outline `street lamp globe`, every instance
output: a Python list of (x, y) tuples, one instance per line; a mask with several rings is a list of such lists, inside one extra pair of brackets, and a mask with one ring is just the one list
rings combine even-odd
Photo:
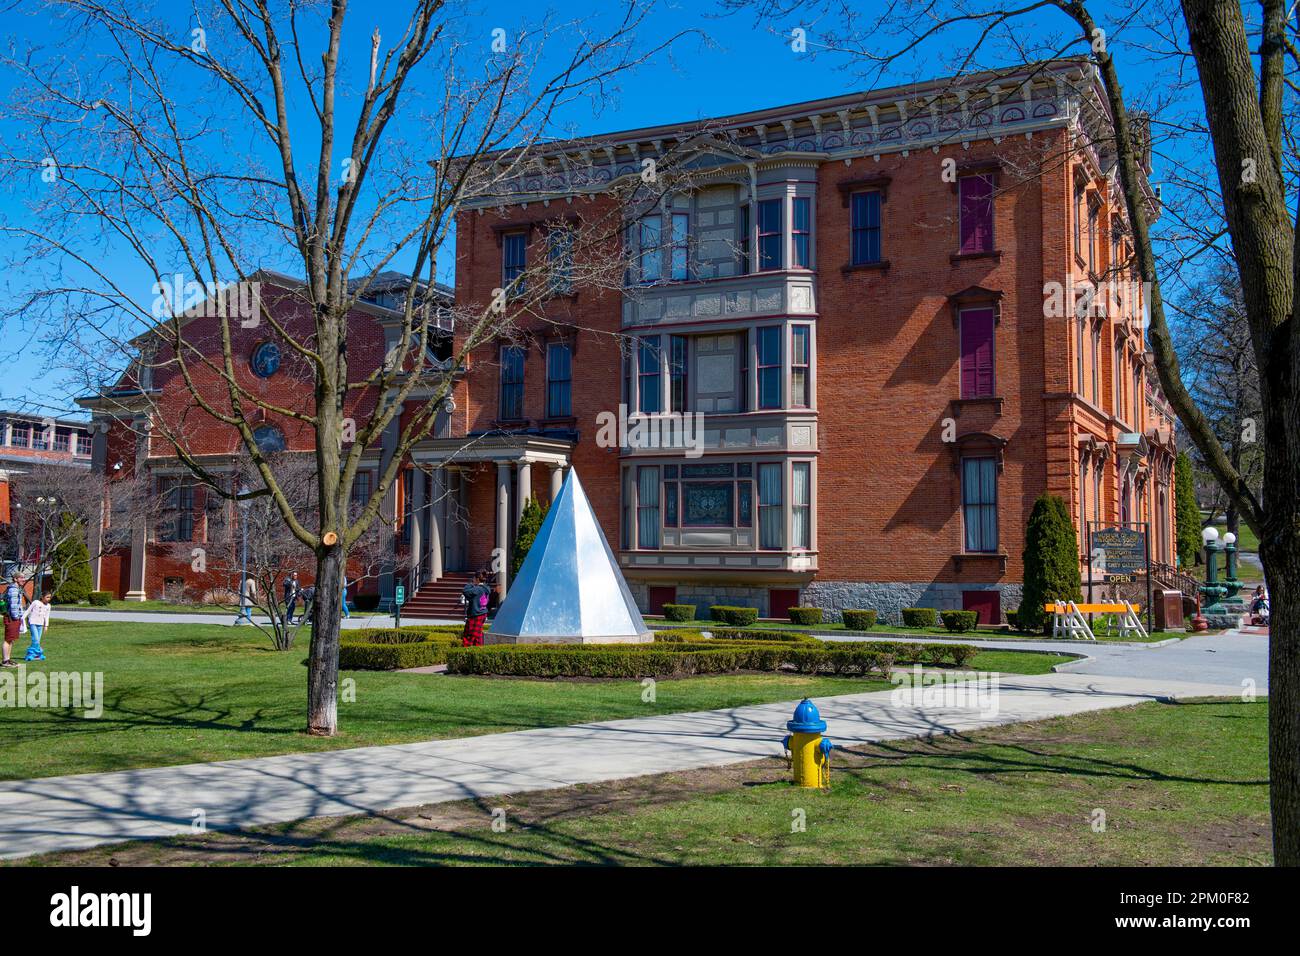
[(1202, 537), (1203, 541), (1207, 546), (1218, 539), (1219, 534), (1216, 528), (1212, 527), (1208, 527), (1202, 530)]
[(1223, 538), (1224, 546), (1232, 546), (1237, 540), (1237, 536), (1231, 532), (1226, 532)]

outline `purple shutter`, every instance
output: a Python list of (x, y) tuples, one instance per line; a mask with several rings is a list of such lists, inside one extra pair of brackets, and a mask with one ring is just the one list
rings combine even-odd
[(993, 396), (993, 310), (988, 308), (962, 310), (960, 317), (960, 335), (961, 357), (960, 378), (962, 399)]
[(959, 181), (960, 203), (959, 215), (960, 235), (960, 253), (965, 254), (992, 251), (992, 178), (986, 175), (963, 176)]

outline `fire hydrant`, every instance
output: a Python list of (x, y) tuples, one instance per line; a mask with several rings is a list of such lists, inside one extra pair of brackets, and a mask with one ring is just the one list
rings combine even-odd
[(830, 740), (821, 736), (827, 727), (817, 708), (809, 699), (805, 698), (796, 707), (792, 718), (785, 726), (791, 733), (783, 742), (793, 773), (793, 781), (796, 786), (814, 788), (828, 788), (830, 784), (830, 756), (833, 745)]

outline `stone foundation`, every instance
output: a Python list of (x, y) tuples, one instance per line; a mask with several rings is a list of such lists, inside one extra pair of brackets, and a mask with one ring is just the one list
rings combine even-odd
[(902, 625), (902, 609), (913, 607), (928, 607), (941, 611), (962, 609), (962, 591), (999, 591), (1003, 623), (1007, 611), (1018, 608), (1023, 594), (1023, 584), (931, 583), (926, 584), (896, 582), (880, 583), (815, 581), (802, 591), (802, 604), (823, 608), (824, 619), (830, 622), (841, 621), (840, 611), (846, 609), (865, 609), (878, 611), (878, 623)]
[[(1007, 612), (1019, 607), (1023, 593), (1023, 584), (860, 582), (815, 581), (801, 590), (800, 605), (822, 607), (825, 622), (840, 622), (842, 609), (875, 609), (880, 624), (902, 624), (901, 611), (910, 607), (930, 607), (941, 611), (962, 609), (962, 592), (980, 590), (999, 591), (1003, 622)], [(696, 605), (696, 620), (708, 620), (711, 605), (726, 605), (758, 608), (759, 617), (770, 617), (768, 587), (747, 587), (693, 582), (689, 584), (677, 584), (677, 603)], [(629, 580), (628, 585), (642, 613), (648, 613), (649, 585)]]

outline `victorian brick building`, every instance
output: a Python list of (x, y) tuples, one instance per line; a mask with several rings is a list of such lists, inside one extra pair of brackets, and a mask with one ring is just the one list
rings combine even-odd
[[(417, 445), (391, 502), (406, 557), (402, 572), (423, 613), (453, 613), (450, 597), (466, 571), (495, 566), (499, 589), (507, 588), (505, 563), (525, 501), (553, 496), (567, 468), (576, 467), (638, 601), (649, 612), (669, 603), (750, 605), (774, 617), (793, 604), (875, 608), (893, 620), (902, 606), (971, 607), (992, 623), (1020, 603), (1025, 526), (1034, 500), (1046, 490), (1064, 497), (1081, 531), (1091, 522), (1150, 522), (1153, 561), (1173, 561), (1173, 418), (1155, 386), (1143, 335), (1145, 299), (1133, 272), (1130, 232), (1120, 197), (1105, 99), (1088, 63), (1066, 59), (1010, 72), (880, 90), (691, 123), (614, 133), (554, 146), (496, 195), (461, 204), (456, 222), (455, 305), (480, 311), (524, 272), (574, 254), (563, 223), (604, 207), (614, 183), (641, 175), (646, 160), (669, 156), (688, 176), (628, 222), (623, 239), (628, 274), (622, 290), (560, 283), (510, 338), (474, 350), (432, 437)], [(117, 572), (102, 565), (100, 586), (152, 597), (184, 570), (145, 560), (148, 532), (138, 532)], [(602, 420), (622, 416), (702, 422), (698, 444), (599, 439)], [(162, 480), (173, 466), (166, 454), (110, 428), (95, 434), (95, 467), (147, 467)], [(378, 302), (360, 308), (351, 368), (359, 377), (382, 359), (395, 315)], [(257, 385), (255, 334), (247, 342), (249, 384)], [(106, 422), (115, 416), (100, 397), (87, 402)], [(230, 454), (233, 443), (215, 435), (212, 455)], [(377, 465), (395, 442), (391, 434), (372, 452)], [(386, 597), (395, 578), (378, 581)]]
[[(416, 454), (435, 467), (467, 436), (480, 436), (479, 463), (437, 470), (472, 529), (443, 553), (440, 570), (482, 566), (493, 547), (508, 548), (519, 509), (543, 472), (576, 465), (639, 602), (652, 612), (667, 602), (745, 604), (777, 617), (791, 604), (877, 608), (889, 617), (908, 605), (977, 609), (987, 622), (1020, 603), (1025, 526), (1034, 500), (1047, 490), (1065, 498), (1082, 533), (1088, 522), (1150, 522), (1152, 560), (1172, 562), (1173, 418), (1156, 389), (1143, 336), (1145, 302), (1133, 269), (1130, 232), (1119, 190), (1106, 104), (1090, 65), (1069, 59), (1002, 74), (887, 89), (677, 126), (632, 130), (556, 147), (541, 166), (514, 179), (512, 193), (463, 208), (457, 223), (456, 302), (479, 307), (522, 268), (557, 257), (555, 221), (659, 155), (691, 169), (689, 189), (665, 196), (627, 229), (628, 283), (622, 294), (582, 289), (554, 297), (527, 340), (483, 349), (458, 387), (450, 435)], [(599, 447), (595, 423), (621, 404), (651, 417), (703, 413), (703, 454), (662, 447)]]

